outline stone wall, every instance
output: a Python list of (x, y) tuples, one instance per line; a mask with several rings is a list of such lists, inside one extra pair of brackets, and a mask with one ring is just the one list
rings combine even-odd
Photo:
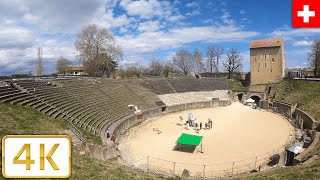
[[(300, 109), (299, 108), (294, 109), (293, 106), (293, 105), (288, 103), (276, 101), (272, 103), (274, 104), (273, 105), (274, 111), (286, 117), (291, 119), (295, 124), (298, 127), (302, 129), (314, 130), (317, 126), (318, 125), (318, 121), (316, 120), (310, 115), (304, 111)], [(293, 110), (293, 108), (295, 112), (292, 112)]]
[(107, 146), (99, 146), (95, 145), (87, 144), (87, 151), (89, 151), (91, 157), (95, 159), (104, 160), (113, 159), (111, 158), (116, 158), (118, 156), (118, 152), (115, 144), (111, 143), (113, 144), (111, 144)]
[(302, 110), (301, 110), (297, 108), (295, 111), (296, 120), (297, 119), (302, 119), (303, 121), (303, 128), (306, 129), (315, 129), (317, 125), (318, 122), (311, 116), (307, 113)]
[(168, 94), (158, 95), (158, 96), (165, 104), (169, 106), (179, 104), (189, 103), (203, 101), (208, 101), (212, 99), (212, 98), (229, 99), (228, 94), (228, 90), (217, 90), (213, 91), (208, 91), (188, 92), (180, 93)]
[(312, 135), (312, 142), (307, 149), (304, 150), (304, 151), (294, 158), (293, 165), (295, 165), (308, 159), (310, 155), (311, 150), (312, 151), (319, 141), (319, 132), (318, 134), (316, 130), (313, 130), (317, 127), (318, 123), (314, 118), (307, 113), (302, 110), (298, 108), (294, 109), (293, 105), (289, 104), (290, 103), (278, 102), (273, 102), (273, 105), (274, 111), (286, 117), (296, 126), (302, 130), (307, 129), (311, 131)]
[(168, 106), (163, 112), (161, 107), (154, 108), (145, 110), (139, 113), (130, 115), (119, 120), (109, 127), (109, 132), (117, 137), (127, 129), (153, 117), (154, 117), (170, 113), (175, 112), (191, 109), (207, 108), (214, 107), (225, 106), (230, 105), (231, 102), (228, 100), (220, 100), (217, 98), (211, 101), (207, 101), (188, 103), (169, 106)]
[(292, 118), (292, 111), (291, 113), (292, 106), (291, 104), (283, 102), (276, 101), (274, 102), (273, 103), (273, 107), (274, 111), (288, 118)]

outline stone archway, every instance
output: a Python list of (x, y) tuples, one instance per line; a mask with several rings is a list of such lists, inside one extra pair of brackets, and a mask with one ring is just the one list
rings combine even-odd
[(261, 97), (258, 95), (251, 95), (250, 98), (256, 101), (254, 102), (259, 106), (260, 105)]
[(244, 96), (244, 94), (242, 93), (238, 93), (237, 95), (239, 103), (240, 102), (241, 102)]

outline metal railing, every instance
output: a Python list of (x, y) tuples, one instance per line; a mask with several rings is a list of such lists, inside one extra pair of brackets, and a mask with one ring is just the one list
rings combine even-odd
[(278, 162), (275, 164), (278, 164), (282, 158), (285, 151), (286, 146), (293, 143), (293, 137), (289, 136), (285, 144), (269, 152), (245, 159), (226, 162), (222, 162), (213, 164), (194, 164), (172, 161), (151, 156), (144, 156), (131, 161), (132, 162), (126, 162), (126, 166), (136, 168), (148, 172), (170, 176), (184, 176), (182, 175), (186, 169), (191, 177), (210, 178), (217, 178), (222, 177), (233, 176), (251, 172), (255, 171), (256, 172), (266, 168), (268, 163), (272, 164), (276, 154), (278, 154)]

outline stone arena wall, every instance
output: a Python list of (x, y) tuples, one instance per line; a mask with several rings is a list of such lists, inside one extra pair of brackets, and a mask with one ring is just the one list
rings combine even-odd
[(298, 164), (299, 162), (303, 162), (309, 158), (309, 154), (315, 147), (319, 141), (319, 133), (316, 132), (318, 131), (313, 130), (312, 133), (312, 142), (309, 147), (297, 156), (296, 156), (294, 160), (294, 164)]
[(297, 126), (303, 129), (313, 130), (317, 127), (318, 123), (318, 121), (316, 120), (310, 115), (304, 111), (298, 108), (296, 108), (294, 112), (292, 112), (293, 108), (293, 105), (288, 103), (276, 101), (277, 102), (273, 102), (273, 106), (275, 111), (280, 114), (281, 114), (286, 117), (292, 119), (296, 126)]
[(293, 113), (292, 114), (293, 109), (293, 105), (284, 102), (280, 102), (276, 101), (278, 102), (273, 102), (273, 105), (274, 111), (288, 118), (297, 128), (302, 129), (300, 130), (306, 129), (310, 130), (312, 134), (312, 142), (307, 149), (304, 150), (304, 151), (294, 158), (294, 164), (299, 164), (297, 163), (303, 162), (308, 159), (310, 151), (311, 152), (312, 151), (319, 141), (319, 134), (315, 129), (318, 124), (318, 121), (317, 121), (310, 115), (302, 110), (298, 108), (295, 109)]
[(228, 100), (220, 100), (217, 98), (210, 101), (205, 101), (199, 102), (187, 103), (165, 107), (165, 111), (162, 111), (162, 107), (159, 107), (145, 110), (136, 114), (133, 114), (123, 118), (114, 123), (109, 129), (110, 133), (115, 135), (116, 137), (120, 135), (127, 129), (132, 127), (144, 121), (153, 117), (159, 116), (170, 113), (175, 112), (191, 109), (208, 108), (213, 107), (226, 106), (231, 104), (232, 103)]
[(303, 126), (307, 128), (308, 129), (315, 129), (318, 123), (313, 117), (304, 111), (302, 110), (297, 108), (295, 112), (296, 118), (298, 119), (302, 119), (303, 121)]

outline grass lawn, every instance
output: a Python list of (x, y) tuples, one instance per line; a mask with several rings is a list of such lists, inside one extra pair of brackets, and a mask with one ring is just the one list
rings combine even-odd
[(280, 100), (280, 101), (284, 98), (284, 102), (288, 102), (293, 104), (297, 102), (301, 103), (301, 109), (307, 112), (312, 116), (318, 120), (320, 120), (320, 82), (313, 81), (295, 80), (286, 80), (279, 83), (273, 85), (273, 89), (276, 93), (276, 100)]
[(228, 79), (227, 82), (228, 86), (228, 90), (237, 91), (246, 91), (250, 88), (247, 87), (244, 87), (239, 84), (239, 82), (237, 82), (232, 79)]

